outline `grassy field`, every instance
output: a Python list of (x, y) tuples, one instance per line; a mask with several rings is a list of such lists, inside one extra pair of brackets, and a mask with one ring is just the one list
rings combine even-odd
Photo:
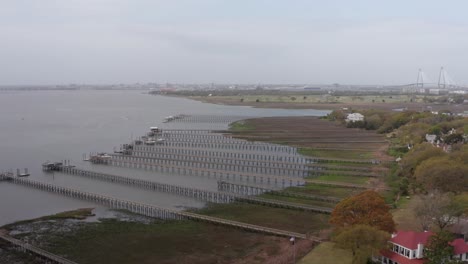
[(306, 156), (323, 158), (330, 159), (354, 159), (358, 160), (360, 159), (364, 159), (368, 160), (373, 158), (373, 154), (371, 151), (363, 150), (354, 150), (332, 149), (321, 149), (305, 148), (301, 148), (297, 151), (301, 154)]
[(297, 210), (293, 210), (281, 208), (275, 208), (252, 204), (238, 203), (232, 203), (230, 204), (212, 204), (202, 209), (197, 210), (197, 213), (253, 224), (274, 228), (303, 233), (317, 234), (321, 229), (328, 228), (328, 221), (329, 215), (309, 212)]
[(299, 193), (309, 194), (313, 195), (328, 196), (340, 198), (344, 198), (348, 197), (353, 194), (358, 194), (359, 190), (354, 189), (323, 185), (311, 184), (306, 184), (305, 186), (297, 187), (289, 187), (284, 190), (288, 192)]
[[(286, 253), (282, 250), (288, 238), (281, 238), (242, 231), (237, 229), (192, 221), (174, 221), (156, 222), (149, 224), (125, 222), (114, 220), (106, 220), (101, 223), (91, 223), (73, 233), (66, 233), (62, 235), (48, 238), (50, 246), (49, 250), (57, 254), (63, 255), (79, 263), (117, 263), (121, 264), (136, 263), (230, 263), (234, 260), (247, 263), (265, 263), (272, 257), (281, 257)], [(298, 253), (303, 256), (312, 247), (311, 243), (302, 251)]]
[(423, 231), (421, 225), (416, 220), (415, 222), (416, 216), (414, 213), (414, 207), (419, 199), (416, 195), (410, 199), (408, 199), (405, 197), (401, 197), (399, 202), (398, 209), (392, 210), (393, 219), (397, 225), (397, 230), (404, 230)]
[(291, 197), (266, 193), (259, 196), (260, 197), (275, 200), (277, 200), (291, 202), (303, 204), (313, 205), (317, 206), (328, 207), (333, 208), (336, 204), (331, 202), (321, 201), (310, 199), (305, 198)]
[(333, 174), (325, 174), (327, 175), (323, 175), (310, 177), (312, 179), (335, 182), (343, 182), (357, 184), (363, 184), (367, 183), (369, 179), (368, 177), (354, 176), (345, 175)]

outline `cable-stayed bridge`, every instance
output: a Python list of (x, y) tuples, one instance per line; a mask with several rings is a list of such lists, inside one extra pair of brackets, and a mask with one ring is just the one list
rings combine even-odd
[(427, 76), (425, 72), (421, 69), (418, 70), (418, 74), (415, 83), (405, 84), (400, 87), (406, 87), (416, 89), (433, 88), (444, 89), (448, 89), (467, 88), (467, 87), (457, 84), (448, 73), (444, 67), (441, 67), (439, 73), (437, 81), (434, 81)]

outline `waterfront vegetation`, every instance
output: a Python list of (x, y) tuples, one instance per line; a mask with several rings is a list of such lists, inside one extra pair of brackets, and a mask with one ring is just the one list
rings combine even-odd
[(8, 229), (11, 227), (18, 225), (42, 221), (61, 220), (67, 219), (82, 220), (86, 219), (87, 217), (94, 216), (93, 211), (94, 208), (81, 208), (79, 209), (62, 212), (55, 214), (32, 219), (18, 221), (11, 224), (6, 225), (1, 228), (5, 228)]
[(57, 254), (64, 255), (79, 263), (175, 263), (228, 263), (234, 260), (249, 259), (248, 263), (265, 263), (269, 257), (276, 256), (281, 257), (282, 252), (280, 246), (288, 239), (247, 232), (242, 230), (193, 221), (156, 221), (148, 224), (113, 220), (102, 220), (102, 222), (87, 224), (75, 232), (49, 237), (49, 250)]
[(430, 96), (407, 94), (382, 94), (378, 93), (372, 94), (366, 94), (355, 92), (336, 91), (333, 93), (327, 93), (327, 91), (294, 91), (266, 90), (262, 89), (260, 90), (235, 90), (229, 91), (225, 90), (215, 91), (180, 91), (168, 92), (167, 94), (172, 95), (188, 97), (195, 100), (214, 102), (230, 102), (239, 104), (256, 103), (285, 103), (304, 104), (337, 103), (367, 103), (371, 104), (388, 103), (416, 103), (445, 100), (443, 96)]
[(230, 130), (235, 131), (243, 131), (250, 130), (254, 129), (254, 126), (252, 124), (248, 123), (243, 120), (235, 122), (231, 124), (230, 125)]

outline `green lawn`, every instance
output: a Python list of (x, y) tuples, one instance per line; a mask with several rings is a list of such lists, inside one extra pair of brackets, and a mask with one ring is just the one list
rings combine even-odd
[(341, 249), (335, 248), (333, 242), (324, 242), (316, 247), (307, 255), (298, 262), (298, 264), (352, 264), (352, 255), (349, 251)]

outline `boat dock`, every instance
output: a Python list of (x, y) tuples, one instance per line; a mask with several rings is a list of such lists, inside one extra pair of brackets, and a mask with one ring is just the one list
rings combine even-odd
[[(258, 195), (264, 193), (272, 191), (270, 190), (256, 186), (236, 185), (237, 188), (233, 187), (230, 188), (226, 186), (233, 186), (235, 185), (224, 182), (218, 182), (218, 192), (216, 192), (189, 187), (160, 183), (152, 181), (132, 178), (96, 172), (70, 167), (63, 167), (60, 171), (64, 173), (110, 182), (124, 184), (161, 192), (165, 192), (187, 197), (193, 198), (198, 200), (216, 203), (227, 203), (235, 201), (258, 204), (267, 206), (302, 210), (328, 214), (331, 214), (332, 208), (295, 203), (254, 197), (254, 195)], [(235, 192), (229, 192), (234, 189), (238, 190)]]

